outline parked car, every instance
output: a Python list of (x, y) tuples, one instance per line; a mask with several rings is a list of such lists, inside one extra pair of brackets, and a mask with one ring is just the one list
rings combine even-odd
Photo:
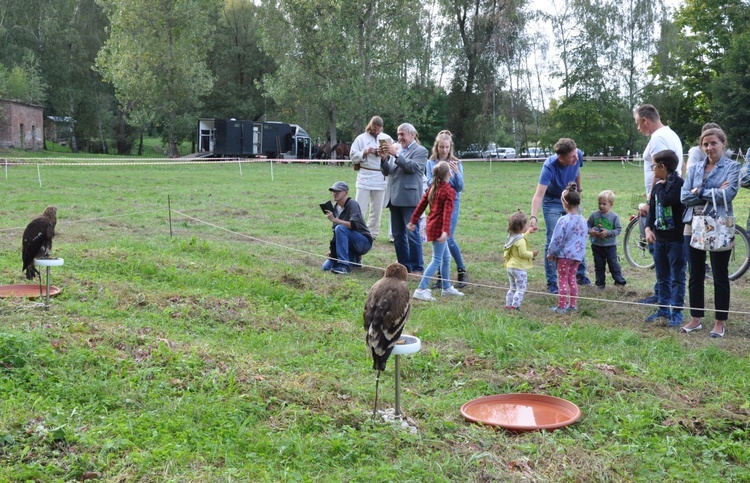
[(464, 150), (459, 152), (459, 157), (463, 159), (470, 159), (481, 158), (483, 153), (481, 146), (477, 144), (471, 144)]
[(522, 152), (522, 157), (537, 158), (545, 158), (550, 156), (549, 152), (547, 149), (535, 147), (531, 147)]
[(484, 158), (503, 159), (512, 159), (517, 157), (516, 152), (514, 148), (504, 147), (499, 147), (492, 150), (485, 151), (483, 155)]

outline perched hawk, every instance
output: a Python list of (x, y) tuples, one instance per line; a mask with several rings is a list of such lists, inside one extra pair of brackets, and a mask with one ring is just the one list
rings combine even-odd
[(377, 409), (378, 389), (380, 372), (385, 370), (387, 360), (400, 337), (405, 324), (410, 314), (410, 293), (406, 282), (407, 278), (407, 268), (399, 263), (393, 263), (386, 268), (384, 277), (373, 285), (367, 297), (363, 314), (366, 342), (371, 351), (373, 362), (373, 369), (377, 370), (375, 404), (374, 415)]
[(57, 219), (56, 216), (57, 210), (55, 206), (48, 206), (40, 216), (32, 220), (27, 226), (23, 233), (22, 250), (23, 270), (28, 280), (33, 280), (34, 277), (39, 274), (34, 265), (34, 258), (47, 258), (50, 253), (52, 245), (52, 238), (56, 235), (54, 231)]

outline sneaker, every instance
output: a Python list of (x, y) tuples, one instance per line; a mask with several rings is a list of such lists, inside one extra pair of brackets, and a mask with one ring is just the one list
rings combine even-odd
[(639, 302), (637, 303), (644, 304), (654, 304), (658, 303), (658, 296), (655, 294), (637, 301)]
[(576, 313), (578, 312), (578, 308), (576, 307), (569, 307), (566, 309), (566, 313)]
[(431, 295), (431, 290), (429, 289), (416, 289), (413, 295), (413, 298), (420, 300), (432, 302), (437, 300)]
[(671, 315), (669, 311), (664, 309), (659, 309), (654, 313), (650, 315), (645, 318), (645, 322), (646, 322), (650, 323), (655, 321), (660, 318), (665, 318), (669, 320), (671, 317)]
[(553, 294), (558, 294), (558, 289), (557, 285), (553, 284), (549, 284), (547, 288), (548, 293)]
[(589, 278), (585, 276), (583, 276), (577, 278), (577, 284), (581, 286), (586, 286), (591, 285), (591, 282)]
[(550, 308), (550, 312), (558, 314), (565, 314), (567, 313), (567, 309), (565, 308), (560, 308), (555, 306)]
[(351, 271), (348, 267), (341, 265), (335, 266), (337, 267), (332, 268), (331, 272), (335, 274), (347, 274)]
[(673, 312), (670, 317), (669, 320), (668, 325), (671, 327), (678, 327), (682, 325), (684, 321), (684, 318), (682, 312)]
[(442, 289), (441, 293), (443, 297), (444, 296), (464, 296), (464, 293), (458, 291), (455, 287), (451, 286), (447, 289)]
[(355, 257), (352, 262), (352, 268), (361, 268), (362, 266), (362, 255)]

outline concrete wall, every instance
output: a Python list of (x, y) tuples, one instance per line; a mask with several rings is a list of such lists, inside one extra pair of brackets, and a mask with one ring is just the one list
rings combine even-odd
[(39, 106), (0, 99), (0, 148), (14, 148), (30, 150), (43, 149), (43, 107)]

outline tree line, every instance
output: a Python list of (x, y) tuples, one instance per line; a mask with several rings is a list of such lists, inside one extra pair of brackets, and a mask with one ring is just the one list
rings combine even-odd
[(171, 155), (192, 144), (199, 117), (283, 121), (299, 124), (316, 139), (352, 141), (373, 114), (382, 116), (390, 134), (400, 122), (412, 122), (427, 142), (441, 129), (451, 129), (460, 148), (493, 142), (520, 150), (529, 146), (549, 147), (561, 136), (574, 138), (587, 153), (619, 154), (641, 152), (646, 141), (636, 131), (631, 110), (643, 103), (651, 103), (687, 144), (697, 138), (702, 124), (711, 120), (724, 126), (732, 145), (744, 149), (750, 144), (746, 111), (750, 109), (750, 32), (742, 29), (750, 15), (750, 5), (742, 0), (687, 0), (673, 11), (660, 0), (550, 0), (538, 11), (526, 0), (361, 0), (4, 0), (0, 15), (0, 96), (45, 106), (45, 114), (71, 119), (75, 127), (70, 149), (131, 155), (144, 135), (161, 135)]

